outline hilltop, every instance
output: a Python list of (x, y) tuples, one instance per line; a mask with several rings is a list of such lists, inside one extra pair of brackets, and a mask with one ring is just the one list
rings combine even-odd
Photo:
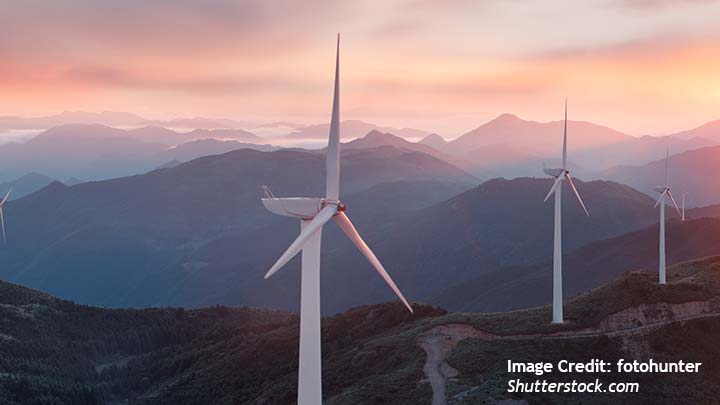
[[(503, 313), (447, 313), (441, 309), (413, 303), (417, 314), (411, 315), (397, 302), (359, 307), (323, 320), (323, 379), (326, 404), (401, 403), (428, 403), (434, 394), (449, 398), (447, 403), (490, 403), (504, 399), (537, 402), (570, 403), (579, 401), (597, 403), (643, 403), (650, 398), (664, 398), (656, 403), (705, 402), (719, 395), (720, 368), (713, 365), (720, 359), (720, 350), (714, 343), (720, 335), (720, 256), (680, 264), (669, 269), (669, 285), (658, 287), (654, 274), (633, 270), (608, 284), (566, 301), (566, 324), (550, 325), (550, 306)], [(12, 377), (0, 379), (0, 400), (10, 404), (26, 403), (32, 397), (74, 403), (118, 402), (129, 399), (138, 404), (171, 403), (201, 403), (211, 397), (218, 402), (245, 403), (286, 403), (295, 400), (296, 384), (298, 318), (290, 313), (260, 309), (218, 307), (194, 310), (175, 308), (137, 310), (103, 309), (78, 305), (0, 281), (0, 306), (2, 337), (0, 371)], [(518, 361), (579, 361), (653, 358), (659, 361), (702, 361), (701, 373), (687, 375), (627, 374), (623, 381), (640, 382), (640, 393), (621, 397), (603, 393), (582, 397), (570, 395), (510, 395), (505, 392), (507, 379), (530, 377), (506, 373), (505, 365), (508, 358)], [(554, 381), (572, 379), (613, 381), (613, 376), (551, 374), (544, 377)]]

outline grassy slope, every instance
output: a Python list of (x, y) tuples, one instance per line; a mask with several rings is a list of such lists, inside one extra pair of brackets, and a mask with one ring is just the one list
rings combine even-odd
[[(113, 310), (76, 305), (24, 288), (0, 282), (0, 397), (3, 403), (91, 403), (133, 400), (139, 403), (292, 403), (296, 394), (298, 317), (281, 311), (221, 307), (188, 311), (179, 309)], [(585, 361), (597, 356), (607, 360), (638, 355), (670, 360), (699, 360), (706, 364), (702, 374), (687, 376), (639, 376), (642, 393), (622, 397), (623, 402), (640, 403), (661, 394), (666, 401), (690, 398), (699, 401), (720, 395), (720, 349), (713, 344), (720, 335), (720, 320), (709, 318), (675, 323), (628, 338), (623, 336), (596, 336), (561, 339), (520, 338), (516, 335), (575, 331), (594, 326), (607, 316), (641, 304), (674, 303), (713, 300), (720, 291), (720, 258), (711, 258), (677, 265), (669, 271), (670, 286), (658, 287), (654, 274), (636, 272), (566, 302), (566, 325), (549, 325), (550, 307), (495, 314), (455, 313), (415, 304), (416, 314), (412, 316), (397, 303), (363, 306), (323, 320), (323, 388), (327, 404), (399, 403), (428, 403), (432, 392), (422, 373), (426, 355), (418, 345), (419, 336), (439, 325), (465, 323), (485, 332), (514, 337), (494, 340), (465, 339), (449, 354), (448, 363), (461, 372), (447, 387), (453, 403), (475, 403), (488, 398), (507, 398), (504, 385), (509, 377), (503, 370), (507, 359), (522, 361), (554, 361), (564, 358)], [(533, 402), (578, 402), (579, 396), (523, 396)], [(619, 397), (606, 395), (589, 397), (596, 402), (617, 401)], [(628, 352), (627, 342), (641, 348), (640, 353)]]

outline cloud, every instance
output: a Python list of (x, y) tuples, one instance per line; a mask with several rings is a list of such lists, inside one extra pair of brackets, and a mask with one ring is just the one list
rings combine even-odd
[(528, 95), (548, 90), (552, 85), (550, 80), (538, 80), (525, 74), (517, 74), (515, 75), (498, 75), (491, 77), (474, 77), (454, 78), (447, 80), (432, 79), (428, 80), (414, 80), (398, 78), (392, 79), (371, 79), (360, 82), (358, 86), (365, 87), (380, 93), (401, 93), (424, 96), (429, 98), (450, 96), (466, 98), (473, 98), (506, 95)]
[(308, 79), (303, 79), (293, 76), (263, 75), (207, 76), (198, 76), (146, 75), (113, 68), (101, 67), (75, 67), (62, 72), (56, 80), (63, 83), (74, 83), (79, 87), (85, 86), (130, 89), (145, 89), (213, 93), (217, 92), (238, 93), (250, 93), (260, 91), (281, 91), (289, 93), (300, 91), (309, 91), (324, 87), (324, 84), (320, 84)]
[(3, 28), (3, 35), (0, 41), (0, 50), (18, 57), (31, 53), (47, 52), (63, 59), (85, 59), (105, 55), (133, 55), (146, 54), (165, 55), (211, 55), (231, 51), (259, 54), (275, 51), (280, 48), (300, 48), (304, 39), (314, 33), (305, 27), (337, 16), (337, 11), (343, 8), (342, 3), (328, 0), (311, 0), (304, 2), (285, 0), (272, 1), (250, 0), (211, 0), (203, 1), (181, 0), (155, 0), (151, 1), (131, 0), (104, 2), (85, 0), (60, 0), (56, 1), (28, 0), (3, 4), (3, 12), (0, 16), (0, 24)]

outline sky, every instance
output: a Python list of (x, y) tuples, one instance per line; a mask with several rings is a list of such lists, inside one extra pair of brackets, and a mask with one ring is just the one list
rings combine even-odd
[(222, 117), (254, 122), (287, 121), (309, 124), (329, 121), (336, 34), (341, 32), (341, 119), (359, 119), (383, 125), (422, 128), (453, 138), (506, 111), (537, 122), (562, 119), (563, 98), (568, 97), (570, 118), (603, 124), (634, 135), (668, 133), (695, 127), (720, 116), (720, 0), (587, 0), (583, 1), (481, 0), (403, 0), (365, 1), (295, 0), (253, 1), (209, 0), (100, 1), (84, 0), (28, 0), (3, 3), (0, 15), (0, 115), (34, 116), (58, 113), (65, 110), (126, 111), (160, 119), (182, 116)]

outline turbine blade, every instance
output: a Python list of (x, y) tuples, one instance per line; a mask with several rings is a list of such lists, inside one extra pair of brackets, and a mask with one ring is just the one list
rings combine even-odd
[(2, 228), (3, 245), (4, 244), (6, 243), (5, 229), (4, 222), (4, 218), (1, 204), (0, 206), (0, 224)]
[(12, 186), (7, 192), (2, 201), (0, 201), (0, 206), (2, 206), (7, 200), (9, 196), (13, 189)]
[(339, 99), (339, 51), (340, 35), (338, 34), (337, 44), (336, 63), (332, 115), (330, 127), (329, 139), (326, 158), (326, 198), (332, 201), (338, 201), (339, 197), (339, 182), (340, 160), (340, 136)]
[(335, 221), (349, 238), (372, 265), (389, 286), (412, 314), (414, 312), (412, 308), (390, 276), (372, 251), (361, 237), (354, 226), (344, 212), (341, 212), (333, 218)]
[(670, 198), (676, 210), (681, 217), (682, 217), (682, 214), (675, 199), (674, 198), (672, 193), (671, 190), (668, 190), (668, 195)]
[(306, 242), (317, 232), (321, 229), (323, 225), (329, 221), (337, 212), (337, 206), (333, 205), (328, 205), (319, 212), (310, 223), (293, 242), (267, 273), (264, 278), (269, 278), (301, 251)]
[(568, 181), (570, 186), (574, 192), (580, 204), (588, 217), (589, 213), (579, 193), (574, 184), (570, 175), (566, 172), (565, 175)]
[(562, 179), (562, 176), (558, 176), (555, 181), (553, 185), (550, 189), (544, 200), (545, 203), (553, 193), (558, 186)]
[(562, 161), (562, 167), (563, 169), (567, 169), (567, 98), (565, 101), (565, 110), (564, 129), (563, 140)]
[(658, 199), (654, 205), (653, 208), (657, 207), (659, 205), (667, 191), (668, 190), (664, 190), (660, 195)]

